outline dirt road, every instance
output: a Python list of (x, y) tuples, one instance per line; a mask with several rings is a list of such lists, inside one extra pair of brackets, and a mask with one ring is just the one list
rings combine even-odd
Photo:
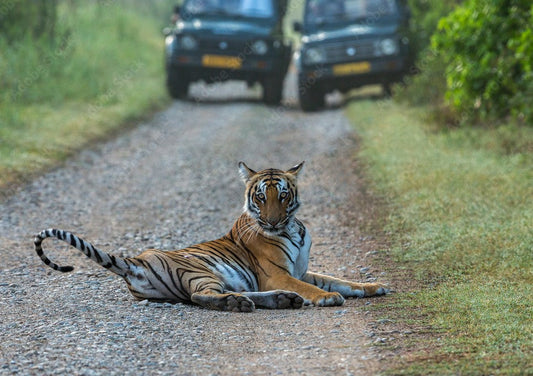
[(47, 241), (45, 247), (53, 261), (76, 266), (73, 273), (61, 274), (45, 267), (33, 252), (32, 236), (43, 228), (56, 227), (70, 230), (105, 250), (123, 256), (132, 256), (147, 248), (174, 249), (218, 237), (226, 233), (242, 210), (244, 186), (238, 175), (237, 164), (241, 159), (254, 169), (270, 167), (288, 168), (305, 159), (305, 170), (300, 181), (301, 208), (298, 216), (307, 226), (313, 237), (310, 270), (362, 282), (372, 276), (388, 281), (369, 255), (377, 248), (369, 234), (359, 230), (369, 216), (353, 156), (357, 145), (341, 109), (332, 109), (311, 115), (300, 113), (293, 98), (278, 109), (268, 108), (259, 103), (259, 92), (251, 93), (239, 84), (227, 84), (217, 87), (194, 86), (192, 94), (197, 99), (176, 103), (135, 129), (107, 143), (81, 152), (65, 166), (45, 175), (17, 192), (0, 205), (0, 374), (167, 375), (297, 375), (372, 375), (379, 368), (385, 354), (373, 345), (372, 321), (364, 314), (363, 305), (376, 303), (388, 297), (347, 301), (344, 307), (273, 311), (259, 310), (250, 315), (210, 311), (187, 305), (141, 304), (131, 298), (123, 281), (92, 263), (80, 253), (59, 243)]

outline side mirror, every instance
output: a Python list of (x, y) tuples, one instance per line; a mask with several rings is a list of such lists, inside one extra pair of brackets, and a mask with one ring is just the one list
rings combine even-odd
[(296, 20), (293, 24), (293, 30), (296, 32), (301, 33), (303, 29), (303, 26), (301, 22), (297, 21)]
[(181, 18), (181, 8), (179, 5), (175, 5), (177, 6), (174, 6), (173, 11), (171, 18), (171, 22), (174, 24), (175, 23)]

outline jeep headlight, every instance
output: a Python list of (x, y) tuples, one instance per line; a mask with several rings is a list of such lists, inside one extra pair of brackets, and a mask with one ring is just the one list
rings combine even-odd
[(316, 64), (321, 63), (325, 61), (325, 52), (323, 49), (315, 47), (311, 47), (311, 48), (306, 49), (303, 55), (304, 61), (307, 64)]
[(172, 50), (175, 39), (175, 37), (173, 34), (169, 34), (171, 35), (166, 36), (165, 41), (165, 46), (167, 54), (170, 55), (172, 54)]
[(381, 52), (385, 55), (393, 55), (397, 53), (398, 53), (398, 45), (396, 41), (390, 38), (386, 38), (388, 39), (383, 39), (380, 43), (380, 48)]
[(188, 35), (184, 35), (186, 36), (181, 37), (180, 42), (181, 47), (186, 50), (193, 50), (197, 48), (198, 46), (198, 42), (195, 37)]
[(266, 54), (268, 50), (268, 46), (266, 42), (263, 40), (256, 40), (252, 45), (252, 50), (255, 54), (262, 55)]
[(165, 37), (165, 46), (168, 47), (174, 42), (175, 36), (173, 34), (169, 34), (169, 35)]

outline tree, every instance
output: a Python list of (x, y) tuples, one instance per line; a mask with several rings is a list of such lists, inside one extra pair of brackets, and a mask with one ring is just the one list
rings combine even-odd
[(57, 0), (20, 1), (14, 0), (2, 2), (0, 6), (0, 37), (10, 43), (27, 37), (29, 33), (32, 38), (37, 39), (44, 37), (54, 40), (57, 20)]
[(469, 119), (504, 118), (511, 115), (530, 124), (533, 119), (533, 111), (531, 105), (533, 98), (533, 75), (532, 71), (533, 61), (533, 6), (529, 0), (495, 0), (488, 2), (484, 0), (468, 0), (439, 22), (438, 31), (432, 38), (432, 46), (445, 62), (447, 87), (446, 98), (451, 106), (460, 113), (462, 118)]

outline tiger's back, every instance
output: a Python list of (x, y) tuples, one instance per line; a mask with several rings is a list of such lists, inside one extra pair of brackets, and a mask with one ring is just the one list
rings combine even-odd
[[(126, 259), (143, 272), (127, 276), (125, 279), (133, 296), (140, 300), (144, 299), (187, 302), (191, 302), (191, 295), (196, 291), (207, 288), (223, 291), (258, 291), (258, 280), (253, 267), (246, 255), (227, 235), (219, 239), (203, 243), (179, 250), (173, 251), (147, 250), (138, 256)], [(150, 280), (149, 284), (145, 284), (145, 279)], [(149, 273), (144, 273), (148, 265)], [(151, 289), (154, 285), (158, 285), (155, 289)]]

